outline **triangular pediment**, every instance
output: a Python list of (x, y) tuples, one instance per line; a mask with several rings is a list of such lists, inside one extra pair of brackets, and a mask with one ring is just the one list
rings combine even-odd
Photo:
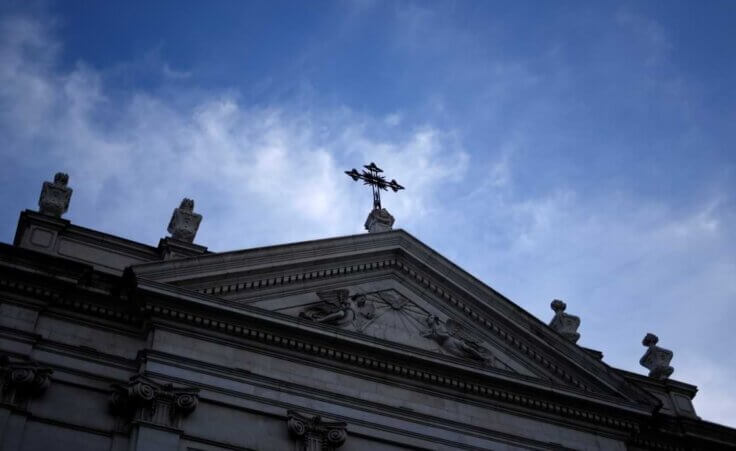
[(347, 337), (363, 336), (372, 343), (379, 342), (443, 359), (526, 380), (535, 379), (573, 390), (647, 403), (650, 398), (584, 349), (566, 340), (543, 323), (494, 290), (461, 269), (403, 230), (375, 234), (367, 234), (208, 255), (134, 266), (132, 270), (136, 278), (180, 290), (218, 298), (233, 306), (264, 311), (290, 320), (331, 331), (338, 337), (343, 333)]

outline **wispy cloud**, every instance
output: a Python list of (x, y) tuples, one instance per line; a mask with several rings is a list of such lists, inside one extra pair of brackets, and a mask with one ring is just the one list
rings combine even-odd
[[(58, 64), (64, 48), (44, 22), (22, 17), (5, 17), (0, 23), (0, 152), (9, 166), (38, 175), (29, 191), (58, 170), (68, 171), (75, 191), (68, 217), (72, 222), (153, 244), (163, 235), (172, 209), (184, 196), (193, 197), (204, 218), (197, 241), (216, 251), (359, 232), (370, 205), (370, 195), (341, 172), (374, 160), (408, 189), (385, 200), (399, 227), (405, 228), (542, 319), (550, 318), (549, 300), (566, 299), (569, 311), (582, 317), (581, 344), (602, 350), (609, 364), (640, 372), (641, 339), (647, 331), (659, 334), (662, 346), (674, 349), (675, 378), (701, 386), (695, 405), (705, 419), (733, 424), (736, 413), (733, 363), (726, 357), (736, 342), (730, 333), (736, 293), (736, 217), (732, 191), (721, 176), (692, 182), (689, 201), (640, 194), (643, 189), (672, 180), (708, 155), (701, 111), (682, 78), (669, 74), (670, 41), (659, 23), (624, 10), (613, 17), (613, 30), (594, 21), (579, 26), (602, 31), (601, 43), (585, 42), (582, 50), (591, 56), (573, 67), (578, 49), (558, 36), (541, 46), (549, 50), (534, 60), (504, 53), (505, 44), (451, 23), (444, 15), (414, 3), (393, 9), (393, 45), (386, 51), (399, 53), (433, 75), (419, 115), (410, 106), (396, 105), (379, 114), (338, 105), (298, 107), (288, 103), (247, 104), (235, 88), (208, 90), (185, 85), (198, 71), (169, 65), (157, 52), (143, 58), (141, 71), (158, 74), (177, 86), (175, 94), (136, 87), (122, 92), (111, 87), (124, 71), (136, 72), (136, 63), (120, 63), (111, 69), (81, 61), (71, 66)], [(373, 2), (361, 2), (353, 22), (373, 13)], [(308, 77), (298, 82), (309, 90), (308, 98), (319, 96), (319, 89)], [(502, 19), (491, 26), (492, 37), (501, 36)], [(305, 59), (318, 59), (324, 42)], [(728, 172), (728, 165), (719, 165), (709, 173)], [(638, 62), (620, 69), (629, 57)]]
[(341, 171), (375, 159), (412, 188), (389, 203), (395, 216), (419, 221), (426, 212), (437, 181), (457, 179), (464, 173), (467, 157), (453, 133), (430, 126), (397, 129), (398, 116), (387, 122), (346, 109), (300, 112), (277, 107), (253, 108), (240, 104), (237, 93), (215, 92), (183, 108), (168, 99), (141, 91), (116, 99), (105, 90), (104, 73), (81, 63), (66, 73), (55, 65), (58, 45), (40, 24), (23, 18), (6, 19), (2, 25), (3, 43), (0, 49), (4, 112), (1, 126), (12, 138), (11, 157), (22, 164), (33, 160), (48, 168), (49, 175), (58, 168), (69, 170), (75, 191), (70, 218), (115, 233), (154, 242), (164, 231), (167, 216), (182, 196), (193, 196), (205, 217), (198, 241), (221, 249), (357, 232), (370, 207), (369, 196), (362, 188), (349, 184)]
[(673, 208), (662, 202), (646, 201), (615, 193), (591, 198), (573, 190), (563, 190), (519, 201), (512, 190), (488, 183), (484, 191), (475, 192), (464, 208), (474, 214), (455, 226), (465, 231), (462, 238), (451, 237), (442, 245), (452, 249), (472, 235), (476, 251), (464, 250), (463, 259), (471, 271), (543, 320), (551, 318), (549, 303), (553, 298), (566, 299), (569, 312), (582, 317), (580, 344), (603, 351), (607, 363), (636, 372), (644, 371), (637, 363), (644, 350), (640, 342), (646, 332), (659, 334), (661, 346), (674, 350), (675, 378), (699, 385), (701, 389), (695, 402), (700, 414), (709, 420), (730, 423), (736, 416), (733, 400), (736, 394), (725, 381), (736, 378), (736, 369), (726, 357), (736, 343), (729, 323), (736, 315), (736, 261), (733, 256), (736, 252), (736, 217), (730, 204), (717, 196), (699, 206), (688, 208)]

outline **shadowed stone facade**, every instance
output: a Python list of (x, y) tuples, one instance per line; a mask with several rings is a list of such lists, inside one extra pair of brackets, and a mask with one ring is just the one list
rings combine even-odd
[(52, 200), (39, 202), (43, 212), (22, 211), (13, 245), (0, 243), (0, 449), (4, 451), (89, 450), (121, 451), (318, 450), (482, 449), (501, 450), (703, 450), (736, 449), (736, 430), (699, 419), (692, 405), (697, 387), (671, 379), (673, 352), (657, 346), (657, 336), (647, 334), (642, 362), (650, 371), (650, 377), (607, 367), (599, 352), (577, 346), (579, 318), (566, 312), (566, 303), (555, 300), (550, 325), (538, 320), (400, 228), (357, 235), (220, 253), (194, 243), (201, 216), (193, 212), (194, 202), (187, 199), (174, 212), (167, 237), (156, 248), (78, 226), (62, 218), (72, 195), (64, 177), (42, 189)]

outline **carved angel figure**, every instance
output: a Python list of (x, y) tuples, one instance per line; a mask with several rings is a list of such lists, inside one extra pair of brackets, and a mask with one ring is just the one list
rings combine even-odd
[(370, 320), (370, 319), (374, 318), (376, 311), (374, 303), (370, 300), (368, 295), (363, 294), (358, 294), (351, 297), (359, 314), (363, 317)]
[(309, 307), (298, 315), (303, 318), (307, 318), (316, 322), (325, 323), (335, 325), (340, 325), (352, 322), (355, 316), (354, 310), (349, 298), (349, 291), (346, 289), (340, 289), (323, 292), (316, 292), (322, 303)]
[(422, 333), (423, 336), (435, 340), (444, 350), (453, 355), (460, 357), (470, 358), (480, 362), (486, 366), (492, 366), (494, 360), (493, 356), (489, 351), (482, 347), (473, 339), (464, 333), (461, 326), (456, 322), (449, 318), (444, 325), (436, 315), (429, 314), (425, 320), (429, 328)]

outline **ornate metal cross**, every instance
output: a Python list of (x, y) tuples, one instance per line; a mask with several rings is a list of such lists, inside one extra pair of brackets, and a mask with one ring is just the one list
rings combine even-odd
[(396, 192), (405, 188), (399, 184), (393, 179), (389, 182), (387, 182), (384, 176), (380, 175), (383, 171), (372, 162), (368, 165), (364, 165), (365, 170), (363, 170), (361, 174), (355, 168), (350, 171), (345, 171), (346, 174), (351, 177), (354, 181), (363, 180), (365, 185), (371, 185), (373, 196), (373, 210), (381, 210), (380, 190), (386, 190), (389, 188)]

